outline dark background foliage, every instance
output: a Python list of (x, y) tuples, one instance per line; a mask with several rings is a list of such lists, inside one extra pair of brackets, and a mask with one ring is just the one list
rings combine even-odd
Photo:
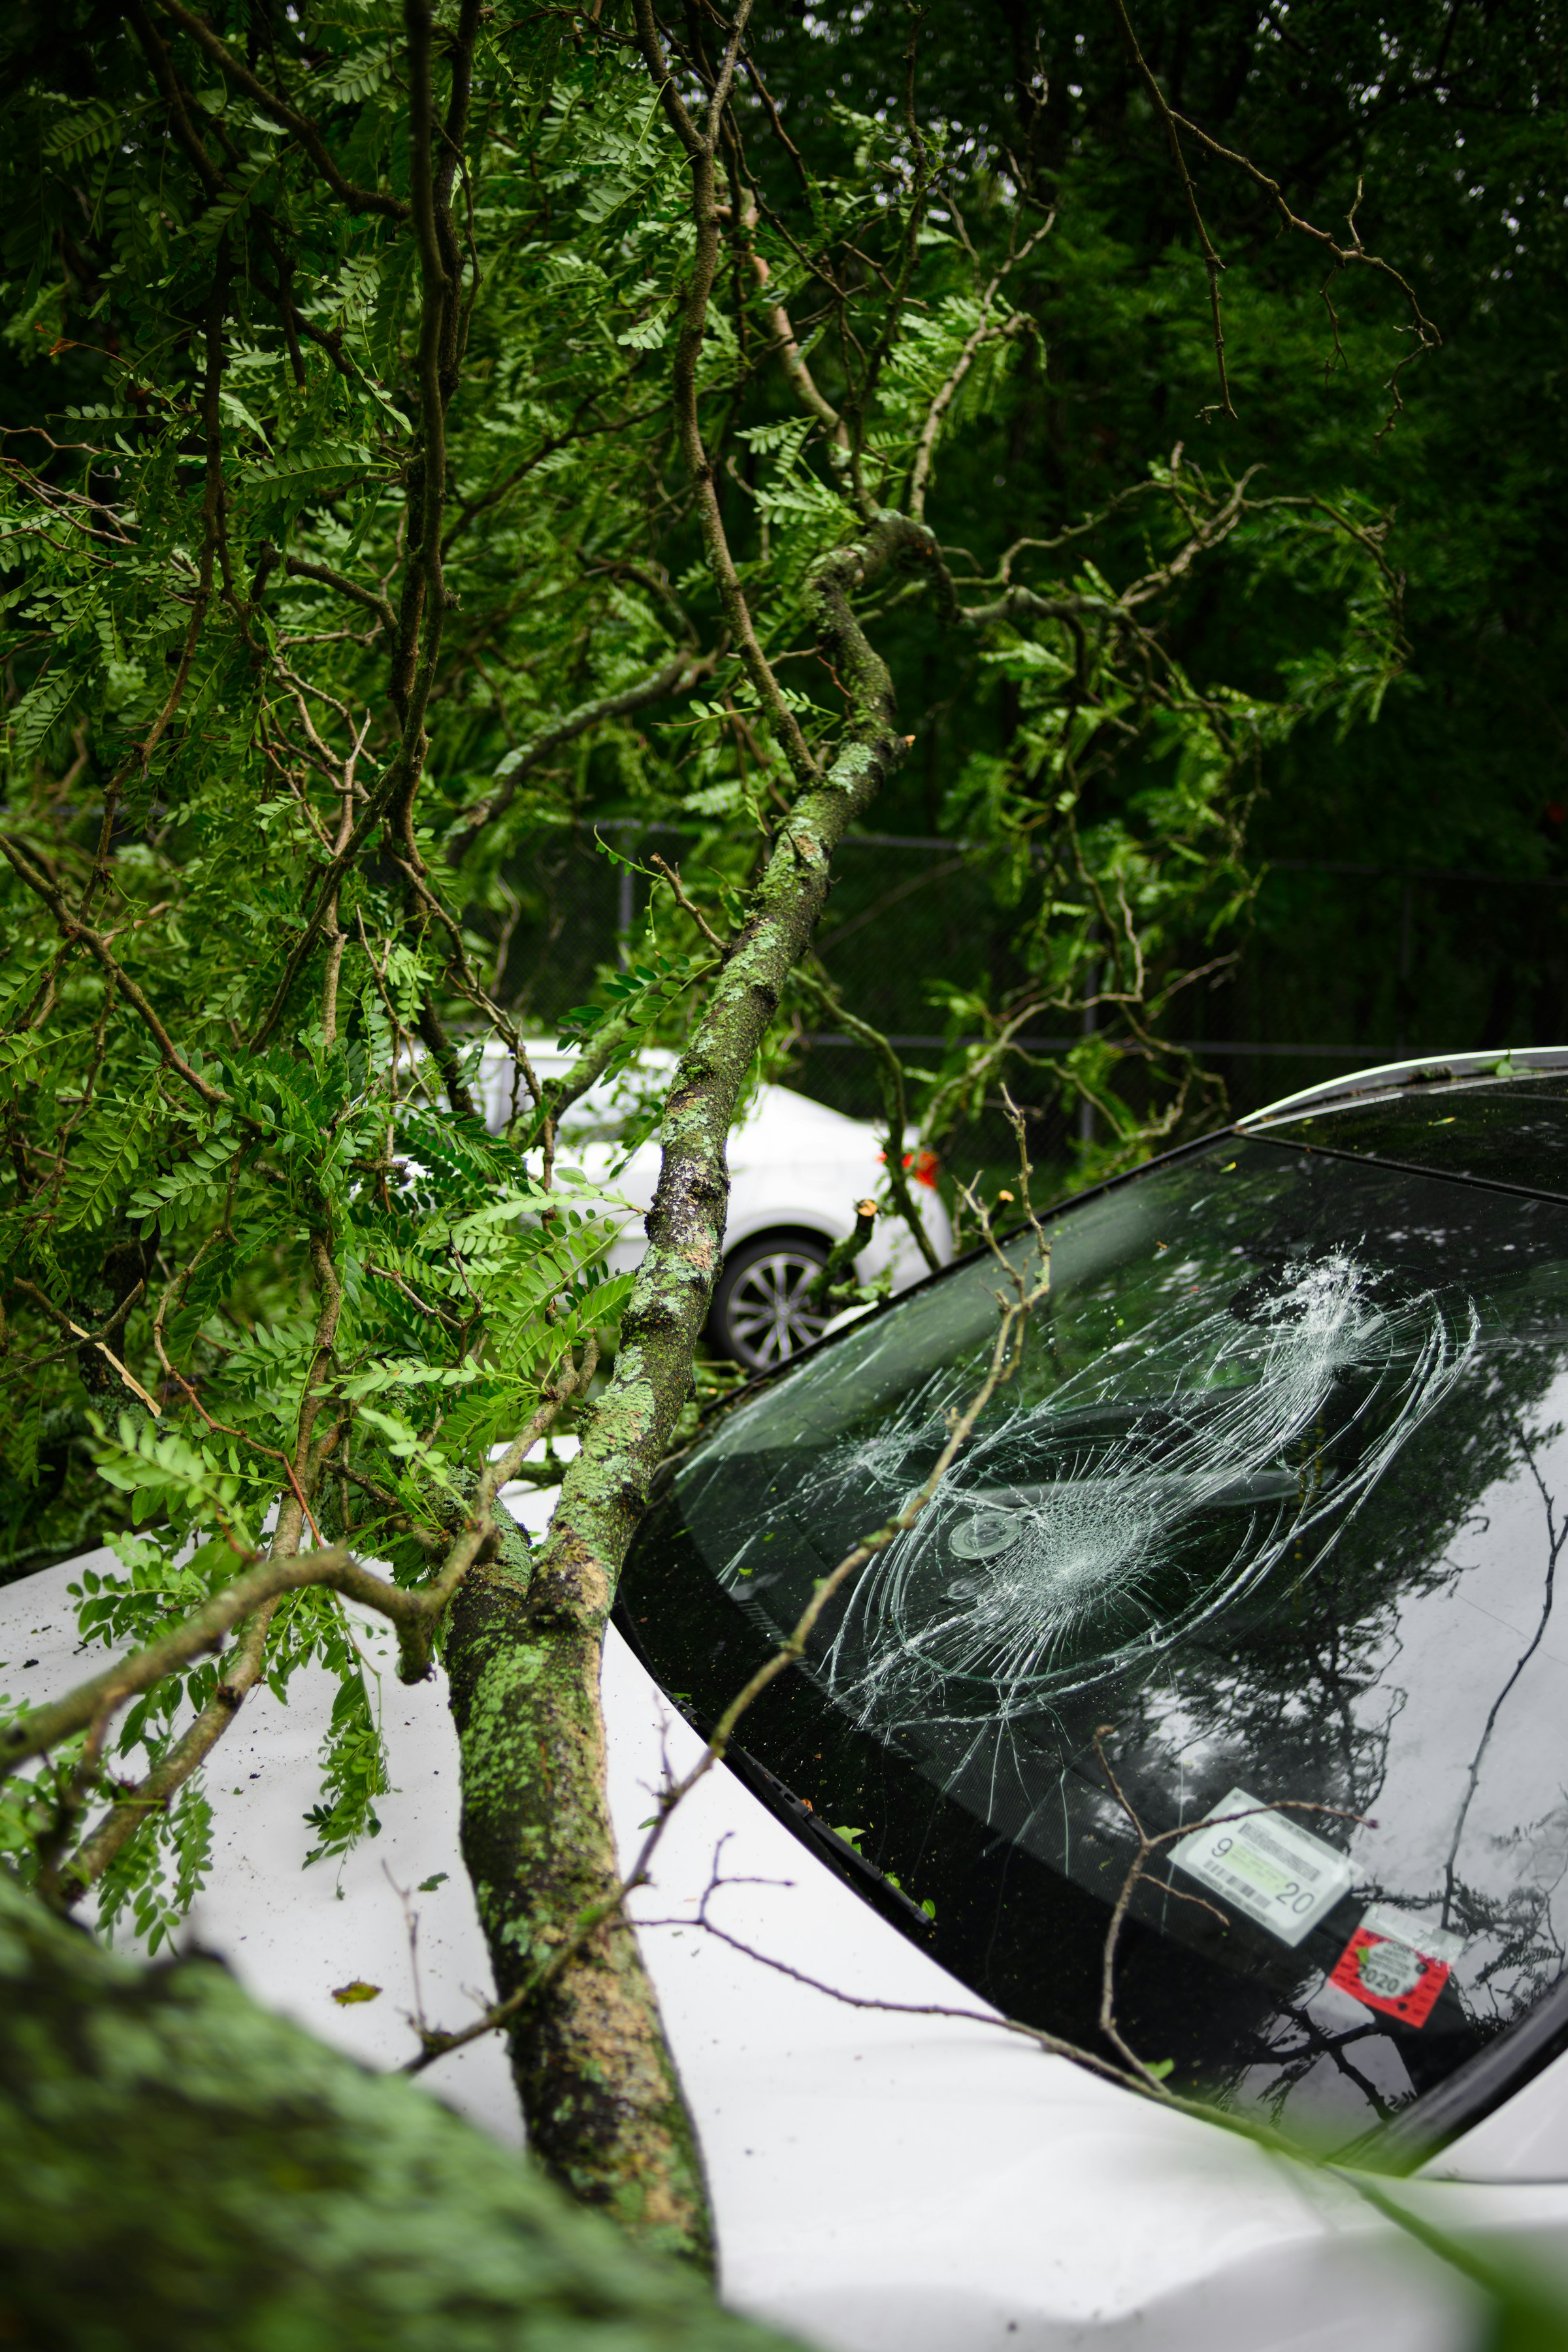
[[(1018, 534), (1049, 535), (1128, 487), (1178, 440), (1205, 466), (1264, 466), (1277, 487), (1355, 489), (1394, 517), (1389, 559), (1403, 574), (1410, 665), (1373, 725), (1310, 722), (1268, 757), (1249, 845), (1265, 875), (1237, 979), (1190, 1004), (1183, 1034), (1205, 1038), (1239, 1109), (1363, 1061), (1414, 1053), (1560, 1041), (1568, 1024), (1568, 738), (1564, 730), (1564, 135), (1562, 9), (1548, 5), (1148, 5), (1135, 12), (1142, 46), (1179, 110), (1274, 173), (1294, 210), (1340, 233), (1353, 204), (1360, 235), (1410, 276), (1444, 342), (1405, 370), (1392, 425), (1389, 377), (1410, 346), (1387, 287), (1342, 272), (1328, 289), (1340, 323), (1337, 352), (1320, 251), (1281, 232), (1271, 202), (1232, 166), (1194, 158), (1197, 192), (1222, 257), (1234, 419), (1217, 417), (1207, 300), (1181, 187), (1110, 12), (965, 0), (925, 12), (919, 87), (977, 173), (1010, 162), (1060, 214), (1060, 227), (1025, 298), (1044, 337), (948, 457), (932, 510), (937, 528), (986, 562)], [(964, 981), (976, 960), (1005, 965), (1009, 929), (953, 886), (942, 853), (906, 850), (856, 860), (838, 887), (836, 920), (863, 919), (828, 959), (867, 1016), (912, 1034), (942, 1025), (917, 1014), (921, 962)], [(758, 32), (773, 85), (803, 152), (825, 165), (843, 138), (833, 105), (897, 107), (903, 60), (885, 9), (794, 11)], [(933, 691), (935, 635), (902, 662), (901, 701), (926, 715), (919, 743), (878, 819), (888, 834), (938, 836), (965, 760), (977, 744), (1005, 751), (1018, 719), (1006, 685), (979, 667)], [(1219, 573), (1183, 615), (1174, 641), (1194, 677), (1278, 691), (1280, 654), (1316, 643), (1325, 616), (1307, 589), (1258, 609), (1244, 576)], [(799, 1081), (851, 1108), (870, 1108), (874, 1083), (861, 1055), (821, 1048)], [(866, 910), (900, 886), (896, 909), (865, 922)]]

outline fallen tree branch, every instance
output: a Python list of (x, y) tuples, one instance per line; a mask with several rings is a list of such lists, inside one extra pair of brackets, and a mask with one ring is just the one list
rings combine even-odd
[(124, 1659), (116, 1661), (61, 1697), (0, 1727), (0, 1775), (47, 1751), (221, 1644), (231, 1630), (287, 1593), (319, 1585), (376, 1611), (392, 1623), (399, 1638), (399, 1678), (410, 1683), (425, 1679), (430, 1669), (435, 1630), (492, 1532), (495, 1496), (555, 1417), (566, 1397), (591, 1381), (597, 1353), (590, 1341), (581, 1367), (566, 1371), (507, 1449), (481, 1475), (466, 1525), (433, 1580), (412, 1590), (389, 1583), (341, 1544), (288, 1557), (269, 1556), (227, 1583), (181, 1623)]
[(506, 755), (493, 790), (459, 815), (447, 842), (448, 862), (458, 864), (479, 832), (508, 810), (525, 777), (555, 751), (605, 719), (628, 714), (667, 696), (686, 692), (711, 675), (722, 652), (719, 646), (704, 656), (683, 652), (631, 686), (595, 698), (568, 712), (521, 749)]

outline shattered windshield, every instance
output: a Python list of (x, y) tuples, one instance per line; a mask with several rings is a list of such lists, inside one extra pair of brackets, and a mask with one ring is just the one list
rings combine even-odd
[[(1071, 1207), (1050, 1225), (1051, 1276), (1021, 1358), (913, 1528), (873, 1556), (828, 1608), (802, 1662), (762, 1699), (741, 1727), (753, 1784), (954, 1972), (997, 2006), (1104, 2053), (1099, 2018), (1106, 1927), (1147, 1833), (1115, 1972), (1116, 2024), (1130, 2046), (1179, 2086), (1350, 2141), (1471, 2061), (1562, 1972), (1559, 1886), (1568, 1860), (1568, 1651), (1551, 1622), (1557, 1556), (1568, 1527), (1568, 1208), (1258, 1139), (1233, 1138)], [(790, 1630), (821, 1577), (919, 1487), (983, 1376), (997, 1324), (999, 1268), (981, 1259), (960, 1266), (729, 1409), (681, 1466), (633, 1553), (623, 1613), (658, 1674), (707, 1722)]]

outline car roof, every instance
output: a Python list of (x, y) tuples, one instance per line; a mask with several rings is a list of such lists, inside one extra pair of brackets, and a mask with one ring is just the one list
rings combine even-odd
[(1413, 1087), (1434, 1087), (1568, 1070), (1568, 1045), (1426, 1055), (1377, 1066), (1342, 1076), (1279, 1099), (1242, 1117), (1236, 1124), (1243, 1129), (1312, 1107), (1321, 1107), (1384, 1096)]
[[(761, 1086), (738, 1127), (745, 1129), (754, 1143), (779, 1128), (797, 1138), (803, 1133), (835, 1141), (845, 1149), (863, 1147), (875, 1134), (873, 1123), (852, 1117), (775, 1081)], [(563, 1048), (544, 1038), (521, 1040), (535, 1072), (552, 1077), (568, 1069), (580, 1048), (574, 1045)], [(637, 1049), (633, 1067), (667, 1076), (678, 1067), (679, 1055), (670, 1048), (649, 1045)], [(489, 1085), (510, 1062), (510, 1050), (502, 1040), (491, 1037), (484, 1044), (480, 1083)], [(582, 1099), (598, 1116), (614, 1107), (613, 1092), (619, 1079), (600, 1079)], [(912, 1121), (905, 1135), (912, 1148), (919, 1141)]]

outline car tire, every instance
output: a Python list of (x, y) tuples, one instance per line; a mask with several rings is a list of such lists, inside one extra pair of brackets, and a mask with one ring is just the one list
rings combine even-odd
[(825, 1238), (795, 1233), (757, 1236), (737, 1248), (726, 1261), (715, 1291), (707, 1334), (713, 1348), (752, 1373), (772, 1370), (818, 1337), (832, 1311), (806, 1309), (803, 1300), (828, 1257), (830, 1245)]

